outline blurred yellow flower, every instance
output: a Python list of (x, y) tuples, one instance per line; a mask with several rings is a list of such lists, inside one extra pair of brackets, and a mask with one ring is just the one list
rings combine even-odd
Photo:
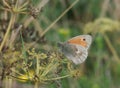
[(33, 80), (35, 76), (35, 74), (33, 70), (29, 70), (27, 73), (17, 76), (18, 80), (18, 81), (22, 82), (26, 82), (30, 80)]
[(69, 29), (61, 28), (61, 30), (60, 28), (58, 32), (63, 35), (69, 35), (70, 34), (70, 30)]

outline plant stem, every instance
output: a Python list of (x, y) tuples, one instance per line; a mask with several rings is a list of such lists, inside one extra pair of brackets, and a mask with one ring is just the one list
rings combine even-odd
[(38, 82), (35, 82), (35, 84), (34, 88), (39, 88), (39, 86)]
[[(40, 68), (39, 63), (39, 59), (40, 58), (36, 57), (36, 74), (38, 77), (39, 73), (39, 66)], [(35, 84), (34, 88), (39, 88), (39, 86), (38, 79), (35, 83)]]
[(61, 79), (72, 76), (70, 75), (67, 75), (59, 77), (49, 79), (45, 79), (43, 80), (49, 81)]
[(46, 33), (47, 32), (48, 32), (55, 23), (63, 17), (63, 15), (65, 15), (76, 3), (80, 0), (77, 0), (73, 2), (61, 15), (49, 26), (45, 29), (45, 30), (41, 35), (42, 38)]
[(36, 75), (39, 75), (39, 66), (40, 68), (39, 63), (39, 58), (36, 58)]
[(5, 34), (4, 38), (0, 46), (0, 52), (1, 52), (4, 45), (7, 39), (11, 28), (13, 23), (14, 23), (15, 19), (15, 16), (12, 12), (11, 14), (11, 18), (8, 26), (7, 31)]
[(113, 46), (108, 37), (104, 34), (104, 38), (106, 42), (112, 53), (115, 58), (116, 62), (120, 62), (119, 57), (116, 51)]

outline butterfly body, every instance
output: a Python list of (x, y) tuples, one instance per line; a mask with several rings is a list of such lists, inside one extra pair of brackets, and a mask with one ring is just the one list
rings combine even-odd
[(73, 37), (73, 38), (65, 42), (61, 43), (58, 44), (59, 48), (60, 46), (60, 51), (70, 60), (74, 62), (72, 63), (78, 64), (83, 63), (86, 59), (88, 55), (88, 50), (90, 46), (92, 41), (92, 37), (89, 35), (81, 35), (79, 36)]

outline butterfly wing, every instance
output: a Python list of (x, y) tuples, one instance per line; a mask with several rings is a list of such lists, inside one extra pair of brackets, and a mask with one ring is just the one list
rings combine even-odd
[(92, 37), (89, 35), (82, 35), (74, 37), (66, 42), (62, 43), (59, 43), (58, 46), (60, 47), (61, 51), (68, 59), (73, 61), (75, 64), (79, 64), (84, 62), (86, 59), (88, 55), (88, 50), (90, 46), (92, 41)]
[(71, 44), (65, 43), (58, 43), (58, 48), (59, 46), (60, 50), (63, 54), (68, 56), (71, 55), (72, 52), (74, 55), (74, 50), (75, 52), (77, 48)]
[(77, 49), (76, 53), (75, 51), (76, 56), (71, 57), (73, 62), (76, 64), (78, 64), (82, 63), (87, 59), (88, 53), (87, 49), (82, 46), (76, 45), (75, 45)]
[(73, 63), (78, 64), (83, 63), (84, 62), (88, 55), (88, 54), (87, 50), (83, 47), (79, 45), (70, 44), (66, 43), (61, 43), (60, 45), (59, 43), (59, 48), (60, 46), (61, 51), (68, 59), (73, 61)]
[(82, 46), (86, 48), (87, 50), (89, 48), (92, 42), (92, 36), (90, 35), (80, 35), (75, 37), (74, 37), (67, 41), (68, 43)]

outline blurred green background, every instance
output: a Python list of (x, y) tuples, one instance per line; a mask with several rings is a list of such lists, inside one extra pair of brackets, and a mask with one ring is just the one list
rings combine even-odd
[[(33, 47), (35, 47), (49, 51), (55, 50), (57, 51), (58, 50), (57, 43), (61, 41), (62, 42), (64, 42), (71, 38), (75, 36), (86, 34), (91, 34), (93, 38), (93, 41), (91, 46), (89, 50), (89, 54), (88, 57), (85, 62), (79, 65), (79, 69), (82, 73), (82, 75), (78, 78), (69, 78), (61, 79), (60, 81), (60, 85), (58, 85), (54, 83), (49, 83), (44, 87), (43, 85), (43, 88), (120, 88), (120, 0), (80, 0), (59, 20), (51, 27), (49, 31), (46, 32), (42, 38), (40, 38), (40, 34), (54, 22), (71, 4), (75, 2), (75, 0), (50, 0), (42, 9), (42, 10), (39, 14), (35, 20), (37, 20), (39, 27), (37, 26), (36, 21), (33, 21), (29, 26), (29, 28), (25, 28), (28, 30), (24, 30), (23, 33), (24, 42), (28, 45), (37, 40), (37, 41)], [(21, 15), (17, 21), (20, 21), (17, 23), (23, 23), (26, 17), (25, 17)], [(31, 1), (34, 7), (35, 6), (39, 4), (40, 0), (31, 0)], [(31, 88), (31, 87), (24, 85), (23, 88), (26, 87)], [(37, 28), (41, 29), (42, 30), (37, 30)]]

